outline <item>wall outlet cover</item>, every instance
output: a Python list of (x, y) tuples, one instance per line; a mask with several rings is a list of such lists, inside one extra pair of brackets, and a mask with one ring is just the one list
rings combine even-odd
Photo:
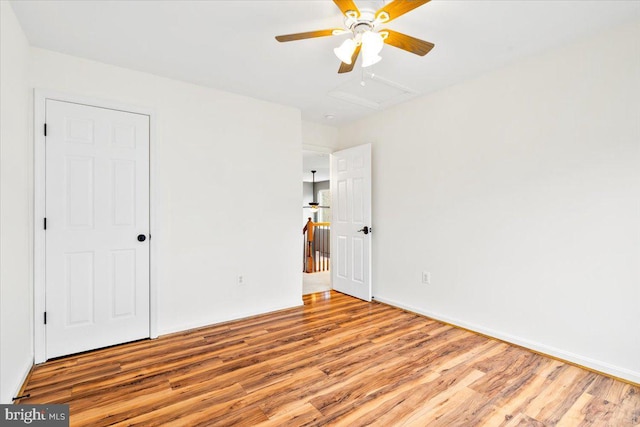
[(425, 284), (430, 284), (431, 280), (431, 273), (429, 272), (423, 271), (422, 274), (422, 283)]

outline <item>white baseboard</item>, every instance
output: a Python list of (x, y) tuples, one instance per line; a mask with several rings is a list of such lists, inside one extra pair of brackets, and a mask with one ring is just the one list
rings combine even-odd
[(32, 359), (27, 361), (20, 370), (21, 374), (20, 379), (17, 384), (14, 385), (14, 391), (12, 395), (7, 397), (2, 400), (8, 400), (0, 403), (5, 404), (9, 404), (13, 403), (12, 398), (18, 396), (22, 387), (26, 380), (34, 364)]
[(491, 329), (444, 315), (426, 310), (385, 298), (378, 297), (374, 297), (375, 300), (385, 304), (410, 311), (427, 317), (454, 325), (532, 350), (547, 355), (566, 361), (600, 372), (637, 384), (640, 384), (640, 372), (630, 370), (584, 356), (566, 351), (537, 342)]
[(159, 331), (159, 335), (165, 335), (213, 325), (230, 321), (238, 320), (253, 316), (260, 315), (296, 307), (299, 307), (304, 304), (301, 298), (298, 302), (269, 307), (263, 310), (250, 311), (244, 312), (228, 317), (213, 318), (203, 322), (197, 322), (179, 325), (167, 328), (164, 328)]

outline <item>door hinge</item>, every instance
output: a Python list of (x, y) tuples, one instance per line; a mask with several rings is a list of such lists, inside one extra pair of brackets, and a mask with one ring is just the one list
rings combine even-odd
[(46, 326), (47, 322), (47, 312), (44, 312), (44, 323)]
[(44, 127), (44, 136), (47, 136), (47, 125), (45, 122)]
[(47, 219), (45, 216), (44, 221), (44, 230), (48, 229), (47, 228)]

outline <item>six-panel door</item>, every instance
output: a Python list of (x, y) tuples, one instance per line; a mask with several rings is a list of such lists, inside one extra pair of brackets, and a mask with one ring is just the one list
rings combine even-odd
[(336, 152), (331, 155), (331, 191), (332, 195), (331, 252), (332, 285), (335, 290), (357, 297), (366, 301), (370, 301), (372, 297), (371, 284), (371, 235), (364, 231), (364, 227), (371, 228), (371, 144), (366, 144)]
[[(47, 219), (46, 240), (46, 357), (51, 358), (149, 337), (149, 116), (54, 100), (46, 100), (46, 215)], [(145, 236), (143, 242), (138, 239), (139, 235)]]

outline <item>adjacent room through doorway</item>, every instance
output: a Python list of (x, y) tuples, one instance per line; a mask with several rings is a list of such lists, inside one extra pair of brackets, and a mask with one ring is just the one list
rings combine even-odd
[(331, 199), (330, 182), (330, 155), (327, 153), (311, 151), (303, 151), (303, 183), (302, 206), (302, 247), (303, 295), (331, 290), (330, 263)]

